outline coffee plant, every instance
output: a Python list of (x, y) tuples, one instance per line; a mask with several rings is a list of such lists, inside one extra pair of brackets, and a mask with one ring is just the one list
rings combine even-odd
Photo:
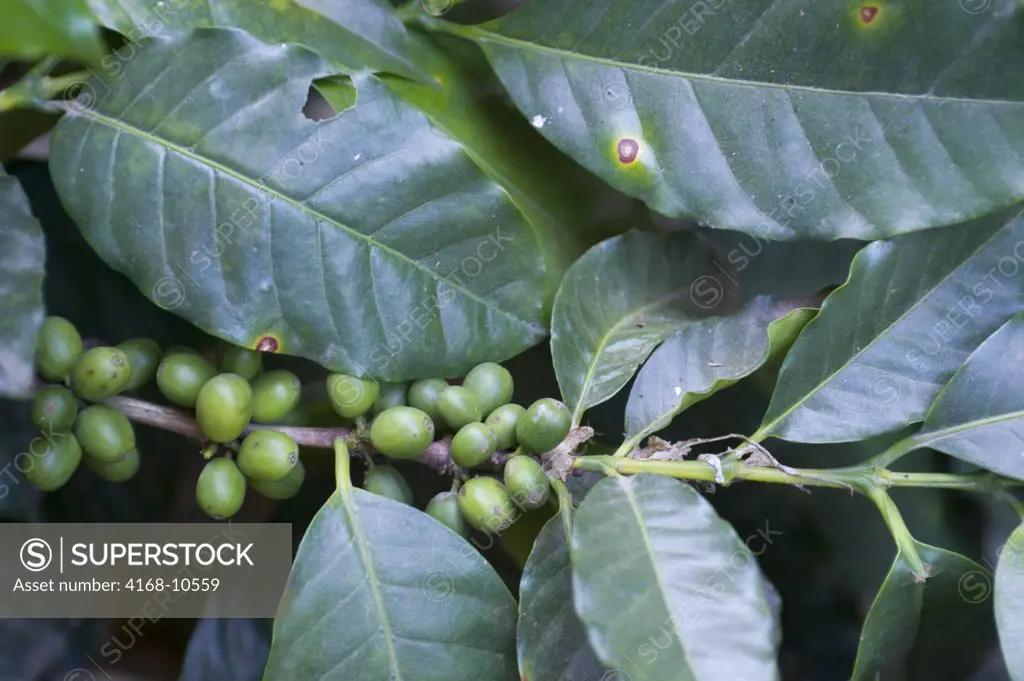
[[(179, 659), (181, 681), (410, 681), (947, 680), (1024, 679), (1024, 502), (1024, 80), (1024, 5), (1017, 0), (589, 0), (412, 0), (4, 0), (0, 15), (0, 350), (1, 514), (8, 522), (226, 520), (292, 523), (297, 542), (286, 607), (270, 620), (199, 619)], [(4, 679), (112, 679), (155, 640), (175, 639), (166, 622), (2, 620)]]

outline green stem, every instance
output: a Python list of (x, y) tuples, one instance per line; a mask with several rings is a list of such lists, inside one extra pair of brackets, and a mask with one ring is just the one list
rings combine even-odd
[(344, 438), (339, 437), (335, 439), (334, 444), (336, 489), (340, 492), (343, 487), (351, 484), (350, 471), (350, 457), (349, 450)]
[(64, 93), (69, 87), (85, 81), (90, 75), (86, 70), (56, 77), (36, 77), (31, 74), (12, 86), (0, 92), (0, 111), (5, 111), (17, 108), (38, 107), (44, 107), (46, 101)]
[(883, 452), (869, 460), (867, 463), (882, 468), (886, 468), (913, 450), (916, 444), (914, 436), (911, 435), (896, 442)]
[(900, 552), (906, 556), (915, 574), (923, 578), (928, 577), (928, 571), (917, 550), (917, 544), (906, 525), (897, 507), (889, 495), (883, 488), (876, 486), (870, 486), (864, 492), (876, 505), (883, 517), (895, 541)]

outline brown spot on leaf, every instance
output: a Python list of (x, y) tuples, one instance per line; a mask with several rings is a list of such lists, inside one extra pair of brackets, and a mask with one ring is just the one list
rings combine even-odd
[(629, 164), (635, 161), (639, 152), (639, 145), (636, 140), (629, 138), (624, 138), (618, 141), (617, 150), (618, 158), (621, 163), (625, 164)]
[(870, 24), (876, 19), (880, 9), (876, 6), (870, 5), (866, 5), (861, 7), (859, 14), (861, 21), (865, 24)]
[(268, 352), (273, 353), (278, 351), (279, 347), (279, 341), (273, 336), (266, 335), (260, 338), (255, 345), (255, 350), (262, 352)]

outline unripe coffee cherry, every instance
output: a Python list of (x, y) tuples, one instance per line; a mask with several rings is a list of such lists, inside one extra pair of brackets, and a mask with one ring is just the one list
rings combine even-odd
[(35, 354), (35, 364), (40, 375), (47, 380), (60, 381), (67, 377), (84, 351), (82, 339), (75, 326), (65, 318), (52, 316), (46, 319), (41, 326), (38, 336)]
[(449, 386), (440, 395), (438, 401), (438, 409), (447, 424), (457, 430), (470, 423), (483, 420), (483, 411), (475, 394), (467, 388), (460, 386)]
[(260, 375), (252, 382), (252, 421), (259, 423), (273, 423), (282, 418), (299, 403), (301, 395), (301, 383), (299, 379), (294, 373), (284, 370), (274, 370)]
[(78, 401), (72, 392), (63, 386), (51, 385), (41, 388), (37, 393), (32, 404), (30, 417), (33, 424), (44, 432), (69, 432), (73, 426), (78, 410)]
[(207, 438), (215, 442), (228, 443), (239, 437), (250, 423), (252, 412), (252, 390), (248, 382), (237, 374), (220, 374), (209, 380), (201, 389), (196, 401), (196, 419)]
[(224, 519), (232, 517), (241, 507), (244, 501), (246, 484), (245, 478), (238, 469), (234, 462), (226, 458), (217, 458), (208, 462), (199, 475), (196, 487), (196, 497), (198, 505), (206, 514), (215, 519)]
[(117, 348), (126, 354), (131, 370), (131, 378), (123, 390), (130, 391), (137, 390), (147, 384), (154, 376), (161, 359), (160, 347), (154, 340), (147, 338), (133, 338), (118, 344)]
[(249, 349), (231, 345), (225, 348), (220, 360), (220, 370), (224, 373), (233, 373), (251, 381), (262, 372), (262, 353)]
[(457, 494), (453, 492), (443, 492), (438, 494), (429, 501), (425, 509), (426, 513), (448, 527), (453, 531), (462, 536), (468, 536), (469, 528), (459, 508)]
[(368, 470), (364, 476), (363, 487), (366, 491), (409, 505), (413, 504), (413, 496), (410, 488), (406, 480), (398, 470), (390, 466), (382, 466), (378, 465)]
[(519, 420), (516, 430), (516, 436), (519, 444), (524, 450), (537, 453), (541, 453), (549, 451), (561, 443), (568, 433), (571, 426), (571, 416), (567, 407), (560, 401), (550, 398), (543, 398), (533, 403)]
[(327, 379), (326, 384), (328, 397), (334, 410), (341, 416), (345, 418), (355, 418), (366, 414), (377, 400), (380, 392), (380, 385), (374, 381), (361, 379), (345, 374), (330, 374)]
[(499, 450), (514, 450), (518, 444), (516, 437), (516, 429), (519, 421), (526, 412), (525, 408), (517, 404), (511, 403), (500, 406), (489, 414), (485, 422), (497, 436)]
[(510, 402), (514, 389), (513, 379), (509, 371), (496, 363), (488, 362), (476, 366), (465, 376), (462, 385), (476, 395), (481, 406), (483, 414), (486, 416), (499, 407)]
[(87, 400), (97, 402), (108, 399), (125, 389), (131, 380), (132, 370), (126, 354), (121, 350), (110, 347), (96, 347), (82, 353), (71, 372), (71, 387), (77, 395)]
[(545, 504), (550, 497), (551, 489), (549, 481), (540, 464), (529, 456), (518, 455), (511, 458), (506, 464), (504, 470), (504, 478), (506, 489), (513, 503), (525, 510), (529, 510), (539, 508)]
[(209, 362), (197, 354), (186, 352), (176, 352), (167, 355), (161, 362), (156, 375), (157, 384), (162, 394), (173, 403), (190, 408), (195, 407), (198, 395), (202, 387), (217, 374), (215, 367)]
[(371, 426), (370, 437), (373, 447), (379, 452), (392, 458), (401, 459), (414, 458), (430, 445), (434, 435), (434, 426), (427, 414), (416, 408), (405, 406), (400, 406), (389, 409), (378, 415)]
[(81, 462), (82, 452), (77, 438), (69, 433), (44, 433), (29, 444), (28, 452), (29, 460), (20, 462), (18, 470), (22, 471), (30, 484), (42, 491), (53, 491), (63, 486), (71, 477)]
[(489, 534), (503, 532), (517, 519), (517, 513), (502, 483), (492, 477), (477, 477), (466, 482), (458, 491), (458, 504), (463, 516), (470, 525)]
[(266, 481), (250, 479), (248, 484), (259, 493), (268, 498), (276, 500), (282, 500), (290, 498), (297, 494), (303, 483), (305, 476), (305, 469), (300, 459), (286, 477), (277, 481)]
[(281, 480), (288, 476), (299, 461), (299, 447), (291, 437), (281, 432), (261, 429), (249, 433), (242, 442), (236, 458), (237, 465), (243, 474), (251, 480), (256, 480), (272, 482)]
[(392, 407), (406, 405), (408, 387), (408, 383), (384, 383), (380, 385), (380, 393), (376, 401), (371, 409), (371, 414), (378, 414)]
[(427, 413), (435, 424), (439, 424), (443, 422), (438, 406), (438, 400), (441, 394), (449, 385), (446, 381), (439, 379), (426, 379), (413, 382), (409, 388), (407, 395), (408, 405)]
[(107, 406), (97, 404), (85, 408), (78, 414), (74, 426), (74, 433), (82, 448), (88, 456), (102, 462), (111, 463), (119, 461), (136, 446), (135, 434), (131, 423), (123, 414)]
[(113, 482), (124, 482), (132, 478), (137, 473), (140, 466), (140, 458), (137, 449), (132, 449), (119, 461), (109, 463), (100, 461), (90, 457), (85, 457), (86, 464), (98, 477)]
[(458, 465), (465, 468), (471, 468), (479, 465), (490, 459), (497, 447), (497, 436), (488, 426), (479, 422), (474, 422), (461, 427), (452, 439), (450, 448), (452, 460)]

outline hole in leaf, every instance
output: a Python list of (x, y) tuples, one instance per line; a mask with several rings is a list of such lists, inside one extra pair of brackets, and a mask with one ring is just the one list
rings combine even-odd
[(333, 117), (355, 105), (357, 98), (357, 91), (348, 76), (336, 75), (314, 81), (310, 87), (306, 102), (302, 111), (306, 118), (315, 121), (322, 121)]

